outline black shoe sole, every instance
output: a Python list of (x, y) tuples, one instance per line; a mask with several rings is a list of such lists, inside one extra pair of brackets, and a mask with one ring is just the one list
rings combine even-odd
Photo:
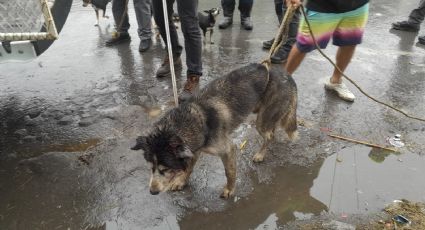
[(132, 41), (131, 40), (131, 38), (127, 38), (129, 39), (124, 39), (112, 42), (111, 43), (105, 42), (105, 46), (110, 47), (121, 44), (128, 42)]
[(141, 48), (139, 44), (139, 52), (145, 52), (149, 50), (152, 46), (152, 42), (150, 39), (148, 46), (144, 48)]
[(271, 63), (274, 64), (282, 64), (286, 62), (287, 61), (287, 57), (286, 59), (279, 60), (273, 59), (271, 59)]
[(270, 50), (271, 46), (267, 45), (265, 45), (263, 44), (262, 48), (268, 50)]
[(148, 51), (151, 47), (151, 44), (149, 47), (145, 48), (139, 48), (139, 52), (142, 52), (140, 53)]
[(393, 25), (392, 28), (393, 29), (401, 31), (412, 32), (417, 32), (419, 31), (419, 27), (418, 29), (414, 28), (411, 28), (401, 27)]
[(141, 53), (148, 51), (151, 47), (147, 47), (149, 48), (139, 49), (140, 54)]
[(219, 25), (219, 29), (226, 29), (230, 27), (231, 26), (233, 25), (231, 24), (224, 26)]
[[(156, 74), (157, 79), (158, 78), (162, 78), (171, 77), (171, 71), (165, 74), (159, 74), (161, 75)], [(180, 71), (183, 69), (182, 66), (177, 66), (179, 67), (175, 67), (174, 70), (175, 72)]]

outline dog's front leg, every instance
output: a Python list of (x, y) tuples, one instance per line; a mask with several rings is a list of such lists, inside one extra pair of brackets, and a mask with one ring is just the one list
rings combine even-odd
[(236, 149), (234, 145), (232, 144), (228, 144), (230, 145), (228, 151), (220, 156), (224, 166), (227, 180), (227, 183), (223, 190), (223, 191), (220, 197), (226, 199), (234, 195), (235, 190), (236, 174)]
[(209, 36), (210, 34), (209, 38), (210, 36), (210, 44), (214, 44), (214, 42), (212, 40), (213, 29), (211, 27), (210, 32)]
[(105, 18), (109, 19), (109, 16), (106, 15), (106, 10), (107, 9), (103, 10), (103, 18)]
[(199, 157), (199, 153), (195, 153), (193, 158), (191, 158), (185, 171), (184, 171), (177, 175), (176, 176), (171, 183), (171, 185), (170, 190), (175, 191), (177, 191), (182, 190), (187, 183), (195, 165)]
[(99, 12), (96, 8), (95, 13), (96, 11), (96, 24), (93, 26), (99, 26)]

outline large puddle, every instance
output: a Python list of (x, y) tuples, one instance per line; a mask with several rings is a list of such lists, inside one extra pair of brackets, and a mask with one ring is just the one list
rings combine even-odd
[(337, 153), (307, 168), (295, 166), (287, 166), (276, 169), (273, 182), (269, 184), (255, 184), (253, 192), (248, 197), (238, 200), (224, 211), (215, 213), (197, 212), (192, 213), (181, 219), (178, 224), (167, 222), (163, 229), (273, 229), (295, 219), (305, 219), (326, 210), (347, 217), (352, 214), (372, 212), (381, 210), (384, 206), (394, 200), (403, 198), (418, 201), (425, 201), (425, 183), (423, 179), (425, 172), (425, 158), (414, 154), (404, 154), (398, 155), (361, 146), (353, 146), (343, 149)]

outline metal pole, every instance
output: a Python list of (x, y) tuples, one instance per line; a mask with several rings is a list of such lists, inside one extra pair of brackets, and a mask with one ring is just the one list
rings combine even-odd
[(166, 0), (162, 0), (163, 8), (164, 19), (165, 23), (166, 35), (167, 44), (169, 60), (171, 73), (172, 81), (173, 92), (175, 104), (175, 106), (178, 106), (178, 100), (177, 89), (175, 72), (174, 67), (174, 63), (172, 49), (170, 36), (169, 23), (168, 15), (167, 4)]

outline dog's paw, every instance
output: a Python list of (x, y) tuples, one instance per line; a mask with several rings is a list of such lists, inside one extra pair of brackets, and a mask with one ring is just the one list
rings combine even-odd
[(226, 199), (227, 199), (233, 196), (234, 194), (235, 189), (229, 190), (226, 186), (223, 190), (222, 194), (220, 196), (221, 198)]
[(106, 16), (105, 14), (104, 18), (109, 19), (109, 16)]
[(100, 25), (96, 23), (96, 24), (93, 25), (96, 27), (98, 27)]
[(259, 163), (264, 161), (264, 155), (260, 153), (256, 153), (253, 157), (253, 161), (256, 163)]
[(175, 178), (171, 183), (171, 185), (170, 190), (173, 191), (179, 191), (183, 189), (187, 183), (185, 178)]

